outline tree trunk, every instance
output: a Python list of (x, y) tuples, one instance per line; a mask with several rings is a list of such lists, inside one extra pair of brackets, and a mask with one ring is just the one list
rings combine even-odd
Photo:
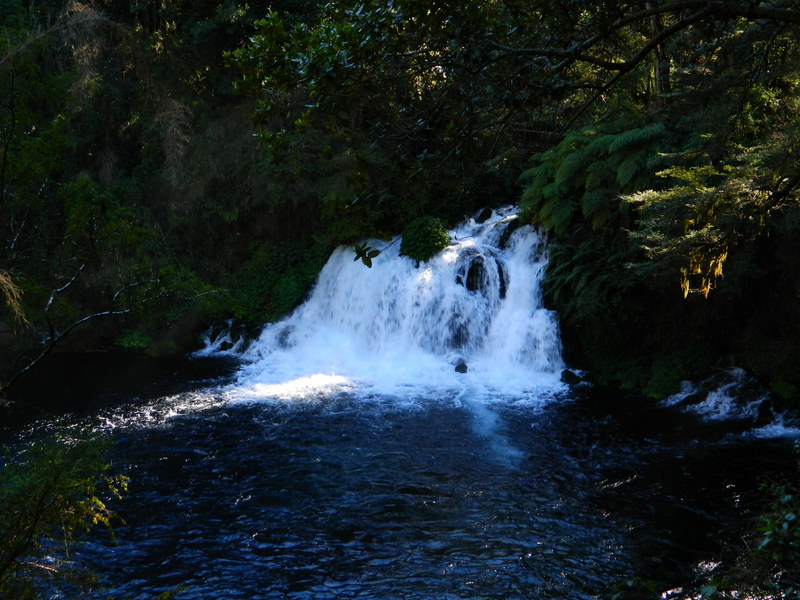
[[(665, 57), (663, 44), (659, 44), (655, 49), (653, 54), (654, 58), (654, 79), (655, 95), (657, 100), (665, 94), (669, 94), (671, 90), (670, 80), (669, 65), (668, 59)], [(659, 35), (663, 30), (663, 24), (659, 13), (655, 11), (650, 20), (651, 33), (654, 37)], [(646, 2), (646, 7), (648, 10), (657, 9), (659, 0), (655, 0)]]

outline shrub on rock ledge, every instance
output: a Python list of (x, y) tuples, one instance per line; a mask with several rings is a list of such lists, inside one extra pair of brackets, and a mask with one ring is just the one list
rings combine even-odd
[(441, 222), (433, 216), (423, 216), (414, 220), (407, 226), (402, 239), (400, 250), (400, 254), (421, 262), (427, 260), (450, 244), (450, 236)]

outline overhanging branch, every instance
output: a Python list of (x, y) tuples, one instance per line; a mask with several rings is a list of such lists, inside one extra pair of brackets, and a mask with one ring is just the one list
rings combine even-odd
[(625, 62), (624, 68), (621, 69), (590, 98), (581, 106), (565, 125), (563, 129), (568, 129), (586, 109), (610, 89), (624, 76), (632, 70), (648, 56), (653, 50), (670, 37), (693, 24), (706, 18), (712, 11), (708, 3), (703, 9), (683, 19), (666, 28), (650, 40), (630, 59)]
[[(56, 331), (48, 320), (50, 331), (41, 351), (23, 367), (17, 371), (7, 380), (0, 382), (0, 395), (6, 390), (18, 379), (31, 370), (46, 357), (62, 339), (78, 327), (87, 322), (101, 317), (118, 316), (129, 314), (149, 303), (169, 295), (168, 291), (163, 291), (143, 299), (131, 306), (123, 309), (101, 311), (87, 315), (75, 321), (61, 331)], [(66, 285), (54, 291), (48, 303), (48, 309), (54, 296), (58, 291), (62, 291), (74, 281), (77, 274)], [(125, 286), (114, 295), (115, 300), (124, 290), (143, 284), (136, 283)]]
[[(546, 59), (562, 59), (557, 65), (549, 65), (546, 70), (550, 72), (559, 72), (578, 61), (617, 73), (582, 106), (569, 122), (568, 127), (589, 106), (605, 93), (622, 77), (629, 72), (651, 52), (673, 35), (689, 26), (712, 16), (724, 19), (742, 18), (750, 20), (771, 20), (785, 25), (800, 24), (800, 10), (722, 1), (692, 0), (681, 0), (655, 5), (623, 16), (613, 23), (603, 27), (600, 32), (568, 48), (561, 49), (547, 48), (517, 48), (497, 42), (491, 42), (492, 47), (504, 53), (496, 59), (500, 60), (513, 56), (531, 56)], [(673, 14), (678, 20), (649, 40), (633, 57), (624, 61), (608, 60), (595, 56), (590, 53), (597, 45), (628, 25), (654, 17)], [(696, 11), (687, 16), (680, 16), (687, 10)]]

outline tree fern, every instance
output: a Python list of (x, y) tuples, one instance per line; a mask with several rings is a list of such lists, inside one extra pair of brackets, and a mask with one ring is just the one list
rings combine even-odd
[(555, 182), (560, 185), (565, 185), (571, 183), (587, 165), (589, 161), (589, 157), (583, 153), (577, 152), (573, 152), (564, 159), (555, 174)]
[(626, 190), (637, 177), (640, 173), (642, 169), (645, 156), (645, 152), (641, 151), (625, 157), (616, 169), (616, 180), (617, 184), (621, 190)]
[(538, 165), (524, 172), (520, 179), (526, 183), (522, 197), (522, 203), (524, 207), (532, 207), (538, 205), (542, 200), (544, 187), (553, 180), (555, 169), (553, 163), (549, 162), (543, 162)]
[(587, 169), (586, 176), (584, 183), (584, 188), (586, 192), (599, 188), (603, 188), (607, 190), (613, 189), (613, 170), (609, 164), (605, 161), (592, 163)]
[(608, 155), (610, 147), (618, 138), (618, 135), (614, 134), (606, 134), (593, 137), (586, 147), (586, 152), (595, 156), (604, 156)]
[(607, 223), (619, 206), (619, 196), (622, 192), (633, 191), (655, 175), (647, 169), (649, 156), (657, 154), (657, 146), (666, 134), (661, 123), (613, 132), (608, 129), (585, 129), (569, 133), (562, 141), (537, 157), (537, 164), (523, 174), (522, 180), (525, 185), (522, 200), (524, 208), (530, 209), (540, 225), (559, 233), (565, 232), (576, 218), (582, 217), (593, 230)]
[(591, 277), (596, 275), (593, 263), (586, 263), (573, 267), (568, 275), (563, 282), (565, 284), (571, 284), (571, 289), (576, 293), (580, 293), (583, 289)]
[(590, 221), (593, 229), (596, 229), (604, 224), (610, 216), (613, 199), (611, 195), (607, 190), (601, 189), (595, 189), (585, 193), (582, 198), (581, 207), (583, 216)]
[(609, 153), (616, 153), (632, 147), (639, 147), (645, 144), (649, 144), (665, 135), (664, 125), (657, 123), (630, 130), (620, 133), (610, 145), (608, 149)]
[(552, 178), (555, 170), (553, 162), (548, 160), (543, 160), (539, 164), (523, 172), (521, 176), (521, 180), (529, 182), (533, 184), (545, 180)]
[(558, 153), (563, 155), (566, 152), (574, 151), (584, 147), (589, 139), (595, 134), (594, 130), (579, 130), (567, 134), (562, 142), (559, 143), (557, 147)]
[(563, 197), (560, 201), (556, 200), (544, 203), (538, 212), (538, 217), (540, 222), (546, 229), (554, 231), (557, 234), (563, 234), (577, 208), (577, 204), (573, 201)]

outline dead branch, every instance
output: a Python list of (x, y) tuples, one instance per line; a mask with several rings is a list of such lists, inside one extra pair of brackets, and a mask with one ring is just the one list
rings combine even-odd
[[(11, 377), (0, 383), (0, 395), (22, 376), (30, 371), (46, 357), (51, 353), (58, 343), (74, 330), (85, 323), (103, 317), (126, 315), (140, 309), (149, 303), (168, 296), (169, 291), (162, 291), (151, 296), (146, 297), (133, 305), (123, 309), (111, 309), (90, 314), (78, 319), (60, 331), (56, 331), (48, 318), (48, 323), (50, 330), (48, 336), (43, 342), (43, 349), (23, 367), (15, 372)], [(122, 292), (138, 285), (142, 285), (148, 282), (140, 282), (126, 285), (113, 296), (115, 301)], [(48, 303), (48, 309), (57, 291), (62, 291), (74, 281), (77, 274), (66, 285), (53, 292)]]
[(21, 304), (21, 297), (22, 293), (20, 288), (15, 284), (7, 271), (0, 270), (0, 292), (5, 298), (6, 303), (14, 316), (20, 323), (27, 323)]

